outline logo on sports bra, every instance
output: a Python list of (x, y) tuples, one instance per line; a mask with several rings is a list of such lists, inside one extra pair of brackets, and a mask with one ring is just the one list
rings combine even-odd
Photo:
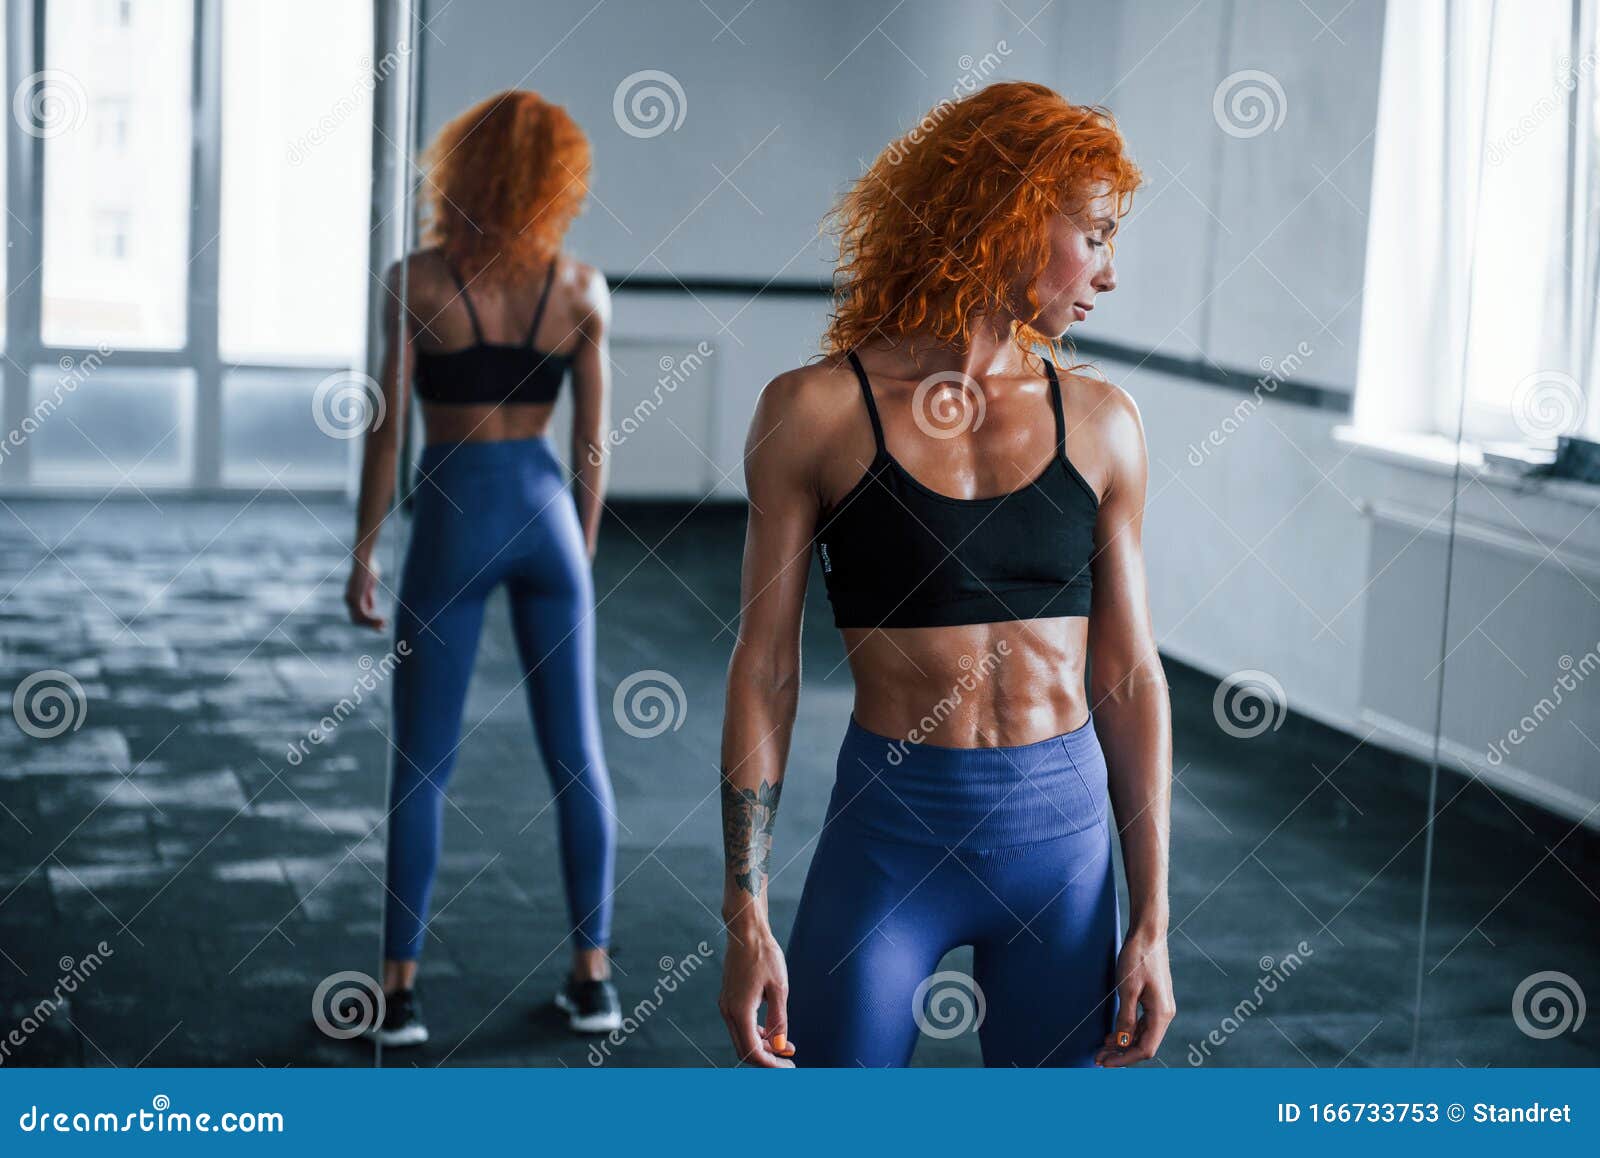
[(827, 544), (819, 541), (819, 554), (822, 567), (824, 574), (831, 574), (831, 562), (829, 556)]

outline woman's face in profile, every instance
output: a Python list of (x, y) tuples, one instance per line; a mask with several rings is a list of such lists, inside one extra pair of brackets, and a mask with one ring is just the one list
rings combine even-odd
[[(1061, 336), (1072, 323), (1084, 321), (1099, 295), (1117, 287), (1109, 243), (1117, 227), (1116, 204), (1110, 192), (1101, 188), (1078, 212), (1057, 214), (1051, 220), (1048, 230), (1049, 260), (1034, 285), (1039, 305), (1031, 326), (1049, 337)], [(1018, 300), (1026, 301), (1026, 293), (1018, 293)]]

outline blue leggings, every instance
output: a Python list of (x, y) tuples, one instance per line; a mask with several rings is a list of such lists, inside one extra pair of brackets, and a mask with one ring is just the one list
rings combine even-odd
[[(1105, 761), (1091, 721), (1067, 734), (1025, 746), (966, 750), (908, 743), (867, 732), (852, 720), (843, 743), (826, 823), (807, 876), (787, 952), (789, 1037), (797, 1043), (796, 1064), (812, 1066), (905, 1066), (920, 1032), (941, 1038), (977, 1030), (986, 1066), (1088, 1066), (1113, 1025), (1117, 1011), (1114, 968), (1122, 939), (1108, 816)], [(937, 969), (943, 955), (961, 944), (974, 946), (974, 976)]]
[(576, 944), (589, 949), (608, 945), (616, 831), (613, 798), (602, 750), (595, 695), (592, 579), (580, 525), (563, 469), (545, 438), (429, 444), (421, 458), (412, 532), (401, 580), (394, 633), (410, 647), (393, 674), (393, 767), (388, 838), (385, 957), (409, 961), (420, 955), (441, 840), (444, 798), (460, 742), (463, 709), (488, 597), (502, 583), (508, 590), (512, 621), (540, 752), (554, 792), (570, 924)]

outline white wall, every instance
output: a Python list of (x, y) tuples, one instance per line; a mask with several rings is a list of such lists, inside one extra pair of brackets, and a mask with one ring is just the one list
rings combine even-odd
[[(594, 203), (573, 229), (572, 247), (612, 272), (791, 279), (826, 277), (829, 248), (816, 229), (831, 199), (883, 146), (989, 59), (999, 66), (984, 79), (1040, 79), (1082, 103), (1105, 103), (1116, 114), (1148, 178), (1118, 250), (1123, 287), (1087, 332), (1177, 354), (1248, 366), (1308, 338), (1324, 352), (1315, 377), (1337, 385), (1352, 382), (1383, 10), (1378, 0), (1361, 0), (1321, 19), (1305, 6), (1257, 0), (1147, 1), (1057, 0), (1027, 25), (1009, 7), (966, 0), (774, 2), (750, 6), (725, 31), (696, 0), (548, 0), (535, 9), (513, 0), (435, 0), (423, 44), (422, 129), (426, 138), (466, 105), (504, 86), (532, 87), (565, 104), (590, 135), (595, 152)], [(624, 78), (647, 68), (671, 73), (684, 91), (682, 126), (645, 140), (627, 134), (613, 116), (613, 97)], [(1280, 127), (1244, 138), (1220, 130), (1212, 104), (1223, 79), (1250, 68), (1271, 73), (1282, 94)]]

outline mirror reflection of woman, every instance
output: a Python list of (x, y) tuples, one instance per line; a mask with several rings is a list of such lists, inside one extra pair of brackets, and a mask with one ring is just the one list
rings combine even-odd
[[(387, 280), (383, 418), (367, 436), (347, 604), (353, 622), (381, 631), (389, 625), (378, 606), (394, 596), (396, 649), (406, 644), (392, 678), (393, 727), (384, 931), (385, 1020), (374, 1035), (388, 1045), (413, 1045), (428, 1040), (415, 987), (439, 856), (446, 791), (461, 743), (463, 709), (489, 595), (506, 587), (527, 702), (554, 795), (572, 946), (571, 972), (555, 998), (576, 1031), (605, 1032), (621, 1025), (608, 959), (615, 836), (613, 797), (602, 750), (595, 695), (592, 562), (602, 507), (607, 422), (609, 294), (602, 274), (560, 252), (562, 238), (586, 197), (590, 157), (588, 140), (563, 109), (528, 91), (506, 91), (484, 100), (445, 126), (429, 150), (423, 192), (431, 213), (426, 245), (392, 267)], [(413, 527), (397, 593), (383, 584), (374, 556), (392, 498), (409, 386), (420, 401), (426, 437), (417, 471)], [(572, 487), (547, 435), (555, 401), (568, 378), (572, 389)], [(462, 946), (457, 954), (494, 951), (492, 946)]]
[[(1120, 1066), (1153, 1057), (1175, 1010), (1166, 943), (1171, 751), (1168, 695), (1148, 613), (1141, 533), (1148, 470), (1142, 424), (1131, 397), (1106, 381), (1057, 369), (1058, 340), (1116, 286), (1111, 240), (1140, 177), (1106, 111), (1072, 104), (1042, 85), (1004, 82), (933, 110), (912, 134), (887, 149), (837, 207), (842, 254), (823, 361), (778, 376), (761, 393), (745, 453), (749, 506), (740, 631), (730, 666), (723, 747), (727, 944), (720, 1007), (739, 1057), (759, 1066), (905, 1066), (923, 1025), (945, 1035), (976, 1028), (986, 1065)], [(834, 789), (784, 954), (769, 921), (772, 838), (799, 696), (801, 611), (815, 552), (854, 675), (855, 695)], [(1114, 880), (1113, 833), (1120, 837), (1131, 906), (1125, 939)], [(972, 945), (973, 975), (938, 972), (946, 952)]]

